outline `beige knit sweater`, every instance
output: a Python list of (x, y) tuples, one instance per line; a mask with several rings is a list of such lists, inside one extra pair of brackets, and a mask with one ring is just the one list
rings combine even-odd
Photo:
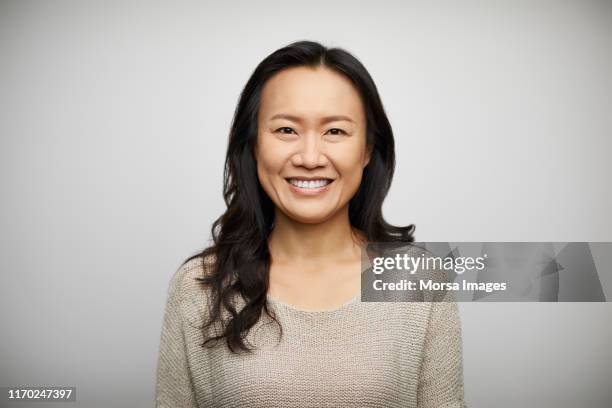
[(162, 329), (156, 383), (156, 407), (404, 407), (464, 408), (463, 368), (461, 326), (457, 305), (453, 302), (362, 302), (357, 298), (334, 310), (314, 311), (300, 310), (268, 296), (269, 302), (283, 328), (283, 335), (279, 343), (278, 328), (264, 313), (246, 339), (258, 348), (253, 355), (232, 355), (223, 342), (213, 349), (201, 347), (203, 315), (210, 299), (193, 278), (202, 275), (202, 259), (193, 259), (179, 268), (170, 282)]

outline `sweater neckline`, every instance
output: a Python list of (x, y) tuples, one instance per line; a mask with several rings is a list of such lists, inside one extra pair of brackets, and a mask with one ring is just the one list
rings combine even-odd
[(343, 304), (335, 308), (319, 309), (314, 310), (306, 309), (299, 308), (293, 305), (284, 302), (280, 300), (275, 298), (268, 294), (266, 297), (269, 302), (290, 311), (302, 314), (315, 315), (319, 314), (334, 313), (340, 312), (346, 309), (350, 309), (353, 305), (361, 303), (361, 291), (352, 298)]

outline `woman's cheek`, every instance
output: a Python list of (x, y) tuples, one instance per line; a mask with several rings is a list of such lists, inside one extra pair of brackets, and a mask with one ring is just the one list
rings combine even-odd
[(343, 169), (341, 175), (344, 180), (343, 193), (346, 197), (351, 198), (357, 191), (361, 182), (363, 168), (360, 166), (351, 166)]
[(271, 172), (270, 168), (270, 164), (264, 159), (260, 159), (257, 163), (258, 178), (263, 187), (265, 191), (269, 193), (270, 189), (270, 172)]

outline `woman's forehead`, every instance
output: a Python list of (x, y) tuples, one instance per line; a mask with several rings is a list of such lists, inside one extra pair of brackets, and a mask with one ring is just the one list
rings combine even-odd
[(280, 115), (287, 115), (315, 121), (322, 120), (331, 116), (345, 116), (351, 118), (355, 123), (363, 120), (362, 102), (358, 92), (350, 80), (342, 75), (328, 68), (322, 67), (313, 68), (309, 67), (294, 67), (279, 72), (267, 81), (262, 91), (260, 110), (260, 119), (267, 121)]

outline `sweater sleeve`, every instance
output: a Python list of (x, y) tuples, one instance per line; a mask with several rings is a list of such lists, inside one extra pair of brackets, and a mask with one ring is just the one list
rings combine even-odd
[(431, 303), (432, 307), (424, 347), (424, 354), (419, 379), (419, 384), (417, 394), (417, 408), (466, 408), (467, 406), (464, 401), (463, 362), (461, 323), (457, 303), (453, 301), (436, 301)]
[(184, 266), (175, 273), (171, 280), (168, 290), (162, 326), (157, 369), (155, 397), (155, 408), (164, 408), (187, 407), (193, 408), (198, 406), (193, 381), (188, 363), (185, 336), (185, 321), (182, 309), (182, 288), (186, 270)]

